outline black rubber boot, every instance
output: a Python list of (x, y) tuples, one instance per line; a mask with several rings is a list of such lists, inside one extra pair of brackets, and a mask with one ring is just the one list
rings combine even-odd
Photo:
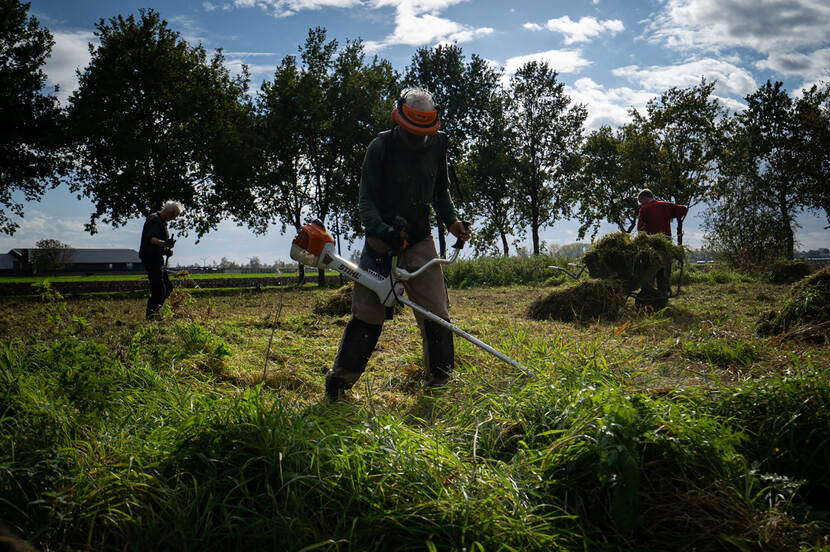
[(428, 369), (429, 374), (426, 384), (429, 387), (435, 387), (444, 385), (449, 381), (449, 377), (454, 367), (454, 345), (452, 332), (444, 327), (430, 320), (424, 320), (424, 326), (427, 342), (429, 364)]
[(364, 370), (381, 333), (382, 325), (369, 324), (353, 316), (349, 321), (345, 329), (332, 369), (327, 372), (325, 381), (326, 395), (329, 401), (334, 402), (339, 398), (345, 390), (350, 388)]

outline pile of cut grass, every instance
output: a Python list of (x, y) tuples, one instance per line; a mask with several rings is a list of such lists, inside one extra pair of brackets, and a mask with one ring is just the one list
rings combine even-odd
[(354, 284), (350, 281), (349, 283), (334, 290), (327, 291), (317, 297), (313, 309), (314, 313), (325, 316), (339, 316), (350, 315), (354, 288)]
[(810, 341), (825, 342), (830, 341), (830, 267), (826, 267), (793, 285), (788, 298), (782, 308), (778, 312), (770, 311), (764, 314), (759, 322), (757, 329), (759, 334), (768, 336), (785, 334), (793, 337), (802, 338)]
[(548, 295), (533, 302), (529, 308), (528, 314), (530, 318), (538, 320), (558, 320), (566, 322), (577, 321), (583, 322), (600, 319), (613, 320), (618, 318), (625, 305), (626, 297), (616, 280), (603, 280), (591, 278), (559, 287)]
[(669, 238), (661, 234), (649, 235), (642, 233), (633, 238), (628, 233), (618, 232), (603, 236), (583, 258), (591, 277), (601, 279), (614, 279), (620, 281), (624, 293), (629, 293), (645, 286), (651, 282), (659, 270), (663, 269), (673, 260), (683, 260), (685, 254), (683, 248), (672, 243)]

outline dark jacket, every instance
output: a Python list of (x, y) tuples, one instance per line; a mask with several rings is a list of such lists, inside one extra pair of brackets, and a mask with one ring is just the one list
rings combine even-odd
[(159, 212), (154, 212), (147, 216), (146, 220), (143, 227), (139, 251), (139, 256), (146, 265), (163, 264), (163, 258), (164, 248), (152, 245), (151, 240), (154, 237), (164, 241), (168, 241), (169, 237), (167, 222), (161, 217)]
[(445, 149), (440, 136), (436, 136), (424, 150), (413, 151), (398, 142), (398, 138), (393, 135), (388, 146), (380, 136), (371, 142), (364, 157), (359, 190), (359, 203), (361, 219), (367, 235), (372, 236), (382, 234), (398, 215), (412, 224), (425, 224), (425, 232), (429, 233), (429, 206), (431, 205), (447, 227), (457, 220), (456, 210), (449, 195)]

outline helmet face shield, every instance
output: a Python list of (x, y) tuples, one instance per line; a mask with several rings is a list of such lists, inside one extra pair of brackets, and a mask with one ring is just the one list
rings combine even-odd
[[(407, 104), (406, 100), (409, 95), (405, 94), (397, 101), (397, 104), (391, 115), (392, 121), (411, 134), (422, 136), (431, 136), (438, 132), (440, 125), (440, 119), (436, 108), (429, 110), (420, 110)], [(430, 105), (432, 105), (431, 98), (430, 99)]]

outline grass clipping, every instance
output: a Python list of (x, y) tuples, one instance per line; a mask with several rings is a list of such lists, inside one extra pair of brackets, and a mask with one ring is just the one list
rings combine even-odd
[(316, 299), (313, 311), (318, 315), (329, 316), (341, 316), (351, 314), (351, 308), (354, 284), (351, 282), (334, 290), (325, 292)]
[(604, 280), (592, 278), (558, 288), (546, 297), (537, 300), (529, 307), (529, 316), (534, 319), (541, 320), (547, 320), (551, 319), (569, 322), (576, 320), (581, 322), (597, 319), (617, 319), (624, 306), (627, 297), (616, 280)]
[(559, 288), (549, 295), (534, 302), (529, 309), (529, 316), (534, 319), (544, 320), (551, 319), (565, 321), (585, 321), (597, 319), (617, 319), (623, 310), (628, 294), (650, 283), (658, 271), (675, 259), (682, 260), (684, 256), (683, 247), (674, 245), (666, 236), (641, 234), (634, 238), (626, 233), (618, 232), (603, 237), (583, 258), (591, 278)]
[(599, 240), (596, 244), (582, 259), (587, 267), (591, 278), (618, 280), (625, 293), (629, 293), (649, 284), (659, 270), (665, 267), (673, 260), (684, 260), (684, 248), (672, 243), (670, 239), (662, 234), (640, 234), (633, 238), (628, 233), (618, 232), (607, 235)]
[(769, 311), (762, 316), (758, 326), (758, 333), (767, 336), (786, 334), (792, 337), (801, 338), (809, 341), (824, 342), (830, 341), (830, 267), (826, 267), (794, 285), (787, 300), (779, 312)]

